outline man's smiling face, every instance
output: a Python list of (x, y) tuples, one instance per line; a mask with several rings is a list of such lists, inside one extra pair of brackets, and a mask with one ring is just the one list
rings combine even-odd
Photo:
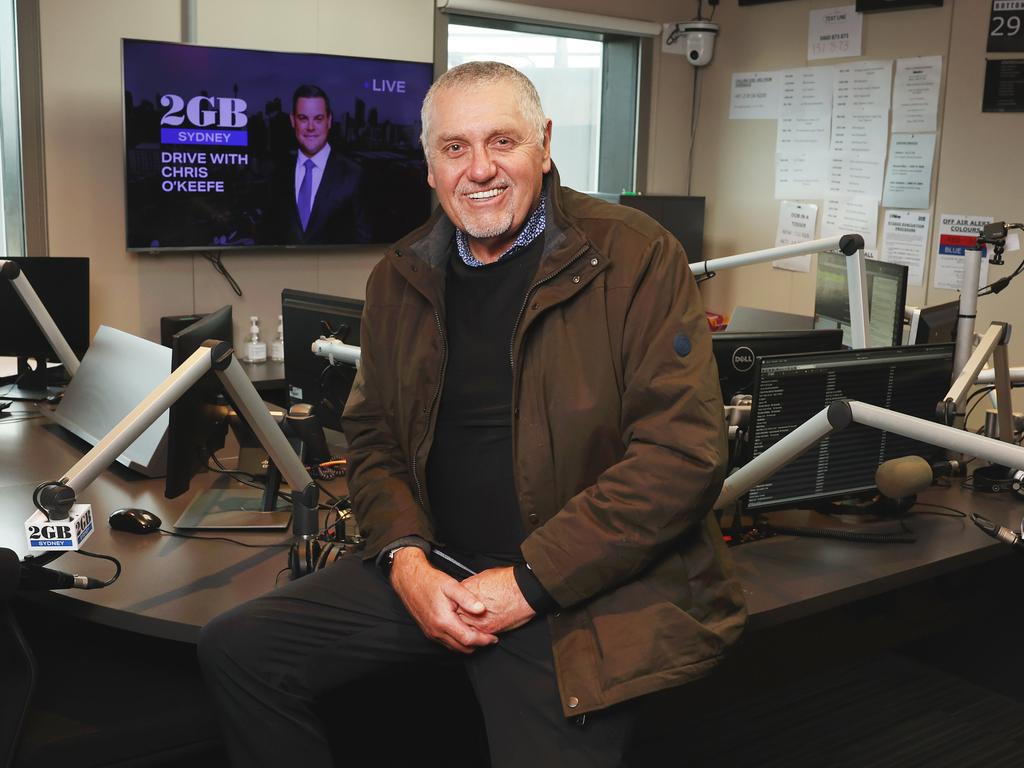
[(435, 96), (427, 148), (429, 163), (428, 183), (437, 191), (440, 204), (455, 226), (468, 234), (474, 256), (484, 262), (494, 261), (511, 245), (539, 200), (544, 174), (550, 170), (550, 120), (546, 124), (543, 136), (538, 136), (539, 126), (530, 124), (522, 115), (515, 88), (506, 82), (440, 90)]

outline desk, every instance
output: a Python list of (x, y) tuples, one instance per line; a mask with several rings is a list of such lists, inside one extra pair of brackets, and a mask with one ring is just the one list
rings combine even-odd
[[(967, 518), (963, 519), (918, 513), (905, 520), (917, 542), (910, 544), (874, 544), (779, 536), (735, 547), (732, 552), (750, 611), (751, 630), (783, 623), (999, 558), (1011, 553), (1011, 548), (985, 535)], [(989, 494), (976, 492), (956, 486), (949, 488), (932, 487), (920, 495), (918, 500), (955, 508), (968, 514), (973, 511), (1016, 531), (1024, 511), (1024, 500), (1011, 493)], [(809, 512), (795, 510), (784, 515), (770, 512), (767, 516), (778, 525), (822, 525), (821, 521), (809, 522)], [(890, 522), (884, 529), (892, 532), (896, 524)]]
[[(168, 530), (196, 493), (226, 479), (210, 473), (197, 476), (189, 493), (172, 500), (163, 497), (163, 479), (146, 479), (114, 464), (80, 495), (80, 501), (92, 504), (96, 528), (85, 549), (118, 557), (124, 567), (121, 579), (103, 590), (56, 592), (44, 596), (59, 603), (59, 609), (82, 618), (152, 636), (195, 643), (200, 627), (215, 615), (273, 588), (278, 572), (287, 565), (286, 548), (251, 549), (220, 541), (197, 541), (158, 534), (139, 535), (111, 530), (105, 520), (113, 509), (134, 505), (157, 513)], [(57, 478), (80, 458), (89, 446), (58, 426), (41, 418), (15, 422), (15, 417), (0, 421), (0, 545), (14, 550), (21, 556), (28, 554), (23, 525), (31, 510), (31, 494), (38, 483)], [(61, 556), (55, 567), (105, 578), (111, 571), (110, 564), (71, 552)], [(256, 544), (291, 541), (288, 532), (261, 533), (223, 532), (225, 536)], [(28, 404), (18, 405), (18, 411), (36, 408)]]
[[(87, 545), (88, 550), (117, 556), (125, 570), (117, 583), (104, 589), (50, 594), (63, 610), (100, 623), (164, 638), (194, 643), (202, 625), (218, 613), (272, 589), (279, 571), (287, 565), (284, 549), (249, 549), (222, 541), (201, 542), (155, 534), (143, 536), (111, 530), (105, 520), (111, 510), (136, 505), (157, 513), (169, 528), (194, 494), (215, 481), (209, 474), (196, 477), (192, 491), (172, 501), (163, 497), (163, 481), (141, 478), (115, 464), (81, 494), (81, 500), (92, 504), (97, 526)], [(913, 544), (870, 544), (781, 536), (735, 547), (732, 552), (749, 606), (751, 628), (774, 626), (1009, 554), (1010, 548), (984, 535), (968, 520), (918, 514), (907, 521), (918, 540)], [(22, 524), (31, 512), (31, 494), (36, 484), (56, 477), (80, 458), (87, 446), (56, 425), (39, 419), (10, 423), (0, 420), (0, 545), (27, 554)], [(1016, 529), (1024, 504), (1013, 494), (988, 495), (965, 490), (932, 488), (921, 499), (981, 514)], [(109, 565), (70, 552), (59, 559), (59, 569), (106, 576)], [(288, 542), (287, 533), (226, 533), (248, 543)], [(800, 519), (787, 519), (788, 524), (800, 524)]]

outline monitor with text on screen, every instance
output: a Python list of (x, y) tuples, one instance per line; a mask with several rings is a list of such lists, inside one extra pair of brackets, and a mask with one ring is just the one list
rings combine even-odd
[[(871, 259), (865, 259), (866, 286), (868, 299), (869, 347), (886, 347), (901, 344), (908, 277), (907, 266)], [(844, 345), (852, 346), (846, 256), (827, 252), (818, 254), (815, 297), (815, 328), (841, 328), (844, 333)]]
[(837, 329), (816, 330), (809, 329), (798, 331), (781, 331), (757, 333), (712, 333), (713, 353), (717, 364), (719, 380), (724, 403), (728, 405), (733, 397), (740, 394), (752, 395), (755, 375), (756, 358), (768, 355), (791, 354), (836, 350), (842, 347), (842, 332)]
[[(749, 458), (755, 458), (832, 402), (839, 399), (857, 400), (927, 420), (935, 420), (936, 405), (945, 396), (952, 371), (954, 344), (938, 344), (767, 357), (757, 359), (748, 448)], [(830, 435), (751, 490), (748, 497), (748, 510), (759, 510), (788, 507), (874, 492), (874, 472), (883, 461), (914, 454), (930, 459), (938, 452), (935, 448), (901, 436), (856, 424)]]

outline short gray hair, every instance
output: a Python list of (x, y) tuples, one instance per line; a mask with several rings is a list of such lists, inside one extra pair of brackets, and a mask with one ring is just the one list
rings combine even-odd
[(438, 91), (457, 88), (471, 89), (478, 86), (505, 83), (513, 87), (519, 103), (519, 110), (528, 123), (538, 132), (534, 140), (539, 144), (543, 145), (547, 120), (543, 110), (538, 92), (532, 82), (520, 71), (506, 64), (494, 61), (470, 61), (457, 66), (442, 74), (433, 84), (425, 96), (421, 110), (421, 141), (428, 163), (430, 159), (430, 148), (428, 140), (435, 98)]

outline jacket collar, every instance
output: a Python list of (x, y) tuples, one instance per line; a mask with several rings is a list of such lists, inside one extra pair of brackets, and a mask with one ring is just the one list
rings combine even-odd
[[(443, 286), (443, 277), (449, 252), (455, 232), (455, 227), (439, 205), (426, 223), (406, 236), (387, 252), (386, 256), (413, 285), (431, 300)], [(563, 205), (563, 192), (556, 167), (552, 164), (551, 170), (545, 175), (546, 219), (544, 251), (542, 255), (539, 274), (540, 278), (558, 271), (576, 255), (586, 243), (587, 239), (565, 211)]]

